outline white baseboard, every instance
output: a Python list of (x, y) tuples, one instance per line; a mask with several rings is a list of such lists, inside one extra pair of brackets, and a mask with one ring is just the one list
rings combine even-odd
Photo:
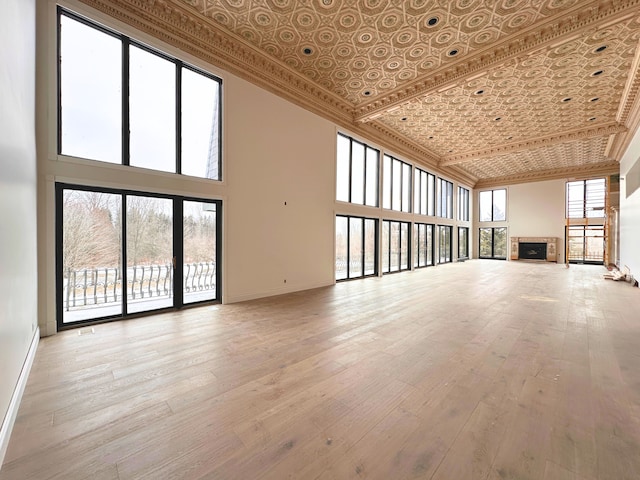
[(39, 328), (36, 328), (30, 347), (10, 402), (8, 410), (5, 416), (4, 421), (0, 427), (0, 469), (1, 469), (9, 442), (11, 433), (15, 422), (22, 397), (29, 375), (33, 362), (39, 341), (40, 335)]

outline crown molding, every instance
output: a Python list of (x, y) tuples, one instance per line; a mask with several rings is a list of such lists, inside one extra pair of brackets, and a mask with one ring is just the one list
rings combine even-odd
[(620, 170), (620, 164), (616, 161), (610, 161), (586, 165), (579, 167), (572, 167), (531, 172), (501, 177), (497, 177), (485, 179), (481, 179), (475, 184), (474, 188), (483, 188), (499, 186), (559, 179), (578, 178), (586, 178), (618, 174)]
[(609, 155), (619, 161), (620, 161), (631, 142), (634, 134), (640, 126), (640, 41), (636, 48), (630, 71), (634, 74), (628, 78), (622, 97), (616, 119), (627, 127), (627, 131), (622, 135), (616, 135), (615, 139), (612, 141)]
[(640, 0), (618, 1), (593, 1), (586, 5), (582, 2), (567, 12), (555, 16), (542, 23), (530, 27), (515, 35), (510, 36), (488, 48), (480, 50), (468, 58), (462, 58), (446, 66), (429, 73), (383, 96), (379, 96), (355, 108), (354, 121), (366, 122), (380, 116), (388, 110), (421, 96), (451, 88), (460, 82), (486, 74), (489, 69), (546, 48), (550, 48), (567, 41), (589, 28), (594, 29), (604, 23), (611, 25), (632, 17), (640, 4)]
[(529, 139), (522, 141), (514, 142), (476, 151), (464, 152), (454, 155), (447, 156), (442, 158), (439, 165), (444, 167), (484, 158), (551, 146), (562, 143), (596, 137), (610, 136), (614, 134), (627, 132), (627, 128), (614, 122), (610, 123), (578, 130), (567, 131), (556, 134)]

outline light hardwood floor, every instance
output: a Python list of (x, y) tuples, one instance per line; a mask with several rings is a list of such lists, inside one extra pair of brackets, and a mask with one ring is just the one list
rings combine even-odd
[(97, 326), (93, 335), (69, 331), (41, 341), (14, 429), (0, 479), (281, 479), (290, 478), (326, 480), (365, 479), (529, 479), (552, 480), (640, 479), (640, 289), (603, 279), (604, 267), (472, 260), (234, 305), (208, 307)]

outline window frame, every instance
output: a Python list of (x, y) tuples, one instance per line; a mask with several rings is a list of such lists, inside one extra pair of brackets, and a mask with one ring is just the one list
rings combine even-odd
[[(484, 259), (507, 260), (509, 243), (507, 233), (507, 227), (480, 227), (478, 231), (478, 258)], [(496, 234), (496, 230), (503, 230), (505, 233), (505, 256), (497, 256), (495, 252)], [(482, 255), (482, 250), (481, 246), (482, 238), (482, 230), (491, 230), (491, 256)]]
[[(435, 175), (418, 167), (415, 167), (414, 172), (414, 213), (426, 216), (435, 216), (436, 202), (435, 192), (436, 188)], [(422, 206), (423, 196), (425, 201), (426, 205)]]
[[(66, 7), (56, 5), (57, 63), (56, 67), (57, 85), (56, 113), (57, 117), (56, 152), (58, 156), (81, 159), (92, 162), (97, 162), (130, 167), (131, 144), (129, 99), (130, 89), (130, 61), (129, 54), (131, 46), (156, 56), (173, 64), (175, 71), (175, 90), (174, 94), (175, 116), (175, 171), (158, 170), (147, 167), (134, 166), (134, 168), (143, 168), (157, 172), (186, 176), (182, 171), (182, 70), (186, 69), (210, 79), (218, 84), (217, 105), (217, 178), (188, 175), (194, 178), (219, 182), (223, 181), (222, 148), (223, 129), (222, 124), (223, 82), (221, 78), (138, 40), (99, 23)], [(121, 117), (121, 147), (120, 162), (108, 162), (91, 158), (74, 156), (63, 152), (62, 97), (62, 70), (61, 66), (62, 50), (61, 34), (62, 30), (62, 16), (117, 39), (121, 42), (122, 53), (121, 60), (121, 100), (122, 104)]]
[[(484, 190), (479, 192), (478, 197), (478, 218), (479, 222), (503, 222), (507, 221), (507, 188), (501, 188), (500, 189)], [(495, 216), (496, 205), (495, 198), (495, 192), (500, 192), (498, 191), (504, 192), (504, 218), (500, 219), (496, 219)], [(482, 216), (482, 208), (483, 204), (482, 199), (484, 194), (491, 192), (491, 220), (484, 220)]]
[[(380, 203), (380, 150), (366, 143), (360, 141), (348, 135), (338, 132), (337, 136), (336, 153), (336, 201), (344, 202), (359, 205), (374, 207), (378, 207)], [(348, 189), (347, 200), (339, 199), (338, 184), (338, 175), (340, 175), (338, 167), (340, 164), (340, 149), (337, 147), (340, 141), (340, 136), (349, 142), (349, 149), (348, 168), (349, 172), (347, 181)], [(363, 146), (363, 160), (362, 183), (363, 200), (362, 203), (353, 201), (353, 181), (354, 177), (353, 162), (354, 143)], [(375, 190), (372, 193), (375, 199), (375, 203), (368, 203), (369, 193), (367, 189), (368, 185), (368, 154), (370, 151), (376, 153), (375, 164), (375, 181), (372, 188)]]
[[(438, 225), (438, 232), (437, 236), (438, 242), (438, 264), (442, 264), (451, 263), (453, 260), (453, 225)], [(443, 246), (443, 236), (442, 236), (444, 232), (448, 232), (448, 236), (449, 244), (448, 251), (442, 248)], [(446, 239), (447, 235), (445, 233), (444, 238), (444, 242), (446, 245)], [(448, 256), (445, 254), (448, 253)]]
[[(581, 180), (566, 182), (565, 195), (565, 219), (601, 219), (605, 217), (607, 186), (607, 179), (604, 177), (593, 178)], [(582, 197), (579, 202), (581, 208), (572, 208), (570, 194), (571, 186), (576, 186), (582, 184)], [(601, 214), (595, 215), (588, 215), (589, 210), (601, 212)], [(582, 215), (572, 215), (572, 212), (581, 211)], [(596, 201), (590, 200), (592, 195), (596, 195)], [(588, 187), (595, 184), (595, 188)], [(577, 206), (578, 200), (574, 200)]]
[[(457, 231), (458, 229), (458, 259), (469, 259), (469, 227), (458, 226)], [(465, 231), (465, 237), (464, 242), (461, 242), (461, 232)]]
[[(98, 324), (116, 320), (123, 320), (203, 305), (218, 304), (222, 302), (223, 294), (223, 279), (222, 274), (223, 252), (222, 248), (223, 210), (223, 200), (217, 200), (165, 193), (152, 192), (122, 188), (102, 187), (61, 182), (56, 182), (54, 186), (56, 219), (55, 224), (55, 242), (56, 258), (54, 270), (56, 279), (55, 296), (56, 325), (59, 331), (86, 325)], [(173, 268), (173, 282), (172, 305), (154, 309), (129, 312), (128, 307), (129, 300), (124, 298), (121, 313), (64, 322), (63, 290), (65, 285), (63, 268), (64, 248), (64, 192), (68, 190), (112, 194), (120, 197), (120, 208), (121, 221), (119, 228), (120, 265), (122, 282), (121, 298), (128, 296), (128, 265), (127, 228), (129, 221), (127, 215), (127, 202), (132, 197), (146, 197), (172, 201), (172, 254), (175, 261)], [(216, 214), (215, 227), (215, 296), (209, 299), (185, 302), (184, 295), (183, 261), (185, 252), (183, 202), (197, 202), (215, 205)]]
[[(413, 268), (424, 268), (436, 265), (435, 264), (434, 254), (435, 246), (435, 224), (418, 222), (413, 224)], [(421, 264), (420, 259), (421, 240), (424, 240), (427, 255), (423, 264)], [(424, 239), (421, 239), (420, 227), (424, 227), (425, 233)], [(430, 230), (431, 244), (431, 248), (428, 248), (429, 246), (427, 239), (429, 235)]]
[[(383, 185), (382, 190), (382, 205), (384, 209), (407, 213), (412, 213), (412, 190), (413, 182), (412, 165), (386, 153), (383, 155), (382, 166)], [(399, 184), (398, 184), (400, 191), (395, 193), (394, 189), (395, 177), (394, 172), (395, 166), (398, 166), (400, 174)], [(404, 176), (408, 170), (409, 179), (406, 182)], [(387, 170), (387, 159), (389, 166), (388, 170), (389, 174), (388, 179), (385, 173)]]
[(468, 222), (470, 218), (470, 205), (469, 196), (470, 194), (469, 189), (458, 185), (458, 220)]
[[(395, 273), (411, 269), (412, 260), (412, 237), (411, 222), (395, 220), (383, 219), (381, 225), (381, 256), (387, 256), (387, 260), (386, 269), (384, 258), (381, 264), (380, 271), (385, 274)], [(392, 228), (392, 224), (398, 224), (398, 254), (397, 252), (398, 269), (393, 271), (392, 267)], [(403, 247), (403, 226), (406, 226), (406, 266), (402, 262), (403, 257), (402, 253)], [(385, 232), (385, 225), (388, 225), (387, 231), (388, 235), (387, 243), (388, 249), (384, 250), (385, 240), (383, 237)]]
[(447, 180), (439, 177), (437, 179), (437, 195), (436, 216), (442, 218), (453, 219), (453, 182)]
[[(370, 277), (378, 275), (379, 267), (379, 220), (375, 218), (341, 214), (336, 214), (334, 219), (345, 218), (347, 222), (346, 255), (347, 253), (346, 264), (346, 276), (343, 278), (337, 278), (338, 269), (336, 268), (338, 251), (335, 247), (334, 264), (334, 281), (339, 282)], [(350, 276), (351, 262), (351, 220), (361, 220), (362, 231), (361, 250), (361, 255), (362, 275)], [(366, 261), (367, 257), (366, 240), (366, 221), (374, 221), (374, 250), (373, 254), (374, 260), (374, 271), (371, 273), (366, 273)], [(334, 234), (334, 242), (337, 242), (337, 227)]]

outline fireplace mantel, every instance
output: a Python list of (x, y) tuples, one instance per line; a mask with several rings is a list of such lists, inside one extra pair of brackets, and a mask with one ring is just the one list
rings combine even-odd
[(557, 262), (557, 237), (511, 237), (511, 254), (510, 256), (511, 260), (519, 260), (519, 247), (520, 243), (542, 243), (546, 244), (546, 261), (553, 262)]

